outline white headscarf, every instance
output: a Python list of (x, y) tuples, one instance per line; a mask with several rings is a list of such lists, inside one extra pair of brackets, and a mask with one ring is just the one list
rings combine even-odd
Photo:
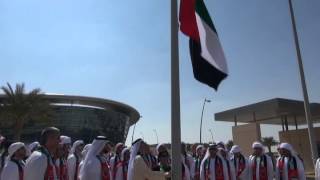
[(40, 143), (36, 141), (37, 142), (34, 142), (28, 145), (28, 150), (31, 152), (33, 152), (31, 151), (37, 147), (40, 147)]
[(160, 147), (165, 147), (166, 149), (165, 144), (166, 143), (160, 143), (162, 144), (158, 144), (156, 148), (157, 155), (158, 153), (159, 155), (159, 151)]
[(81, 167), (79, 175), (80, 179), (86, 177), (86, 169), (89, 169), (93, 167), (90, 167), (90, 163), (89, 163), (93, 158), (97, 158), (95, 157), (100, 154), (103, 149), (108, 142), (108, 140), (103, 136), (99, 136), (94, 139), (90, 148), (85, 158), (84, 157), (83, 165)]
[(290, 152), (292, 156), (296, 155), (296, 153), (293, 148), (291, 144), (287, 143), (281, 143), (279, 147), (281, 149), (285, 149), (289, 151), (290, 151)]
[(26, 150), (26, 147), (24, 143), (20, 142), (16, 142), (16, 143), (11, 144), (8, 149), (8, 159), (12, 159), (11, 158), (14, 154), (15, 152), (22, 148), (25, 148)]
[(83, 145), (84, 143), (84, 141), (82, 140), (78, 140), (74, 142), (72, 147), (70, 151), (70, 154), (74, 154), (76, 149), (79, 145)]
[(83, 159), (85, 158), (88, 152), (92, 145), (93, 144), (88, 144), (86, 145), (85, 145), (82, 151), (82, 155)]
[(139, 140), (136, 140), (133, 144), (131, 148), (131, 152), (130, 157), (128, 168), (128, 180), (133, 180), (134, 163), (136, 157), (140, 149), (140, 146), (142, 142), (143, 144), (143, 140), (141, 139), (137, 139)]
[(241, 150), (240, 146), (236, 145), (232, 146), (232, 147), (230, 151), (230, 153), (235, 154), (236, 153), (240, 153), (241, 151)]
[(124, 156), (126, 152), (130, 152), (130, 148), (124, 148), (121, 153), (121, 161), (124, 161)]
[(253, 150), (255, 148), (259, 148), (264, 149), (264, 146), (259, 142), (254, 142), (252, 145)]

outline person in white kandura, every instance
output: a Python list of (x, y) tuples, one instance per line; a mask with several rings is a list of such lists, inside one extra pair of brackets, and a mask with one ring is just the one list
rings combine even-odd
[(208, 148), (205, 156), (203, 160), (202, 161), (200, 169), (200, 180), (228, 180), (228, 172), (227, 168), (223, 162), (224, 161), (222, 156), (218, 154), (218, 146), (215, 144), (210, 144)]
[(153, 180), (165, 180), (166, 177), (170, 177), (170, 174), (161, 172), (153, 171), (146, 165), (142, 156), (143, 155), (146, 148), (145, 149), (145, 144), (142, 139), (138, 139), (132, 144), (130, 157), (128, 169), (128, 175), (127, 179), (130, 180), (142, 180), (146, 179)]
[(122, 143), (118, 143), (117, 145), (116, 143), (115, 150), (115, 154), (112, 158), (111, 156), (110, 163), (110, 167), (112, 174), (111, 179), (114, 180), (116, 175), (116, 170), (115, 172), (116, 167), (120, 161), (121, 157), (121, 153), (124, 148), (124, 144)]
[[(79, 172), (80, 174), (80, 170), (83, 165), (84, 161), (89, 150), (92, 145), (93, 144), (86, 144), (83, 149), (81, 153), (82, 155), (82, 159), (79, 165)], [(79, 175), (78, 176), (79, 178)]]
[(56, 152), (58, 148), (60, 140), (60, 133), (59, 129), (52, 127), (43, 130), (41, 134), (41, 138), (40, 141), (41, 147), (37, 150), (33, 152), (26, 162), (24, 174), (24, 180), (58, 180), (57, 172), (56, 165), (55, 167), (53, 156)]
[(225, 179), (232, 180), (236, 180), (235, 169), (234, 165), (231, 162), (230, 154), (229, 153), (226, 149), (227, 148), (219, 147), (218, 149), (219, 153), (223, 158), (223, 162), (225, 167), (226, 167), (228, 175), (227, 179), (226, 177)]
[(83, 162), (83, 164), (80, 169), (79, 179), (82, 180), (109, 180), (110, 178), (110, 169), (105, 158), (104, 157), (105, 154), (109, 152), (108, 142), (109, 144), (109, 142), (106, 137), (102, 136), (99, 136), (94, 139), (90, 148)]
[(248, 174), (249, 168), (249, 163), (247, 158), (241, 153), (241, 149), (240, 146), (236, 145), (234, 145), (231, 149), (230, 154), (231, 152), (231, 162), (234, 166), (235, 167), (236, 179), (239, 180), (248, 180), (249, 178)]
[(39, 142), (35, 141), (37, 142), (34, 142), (28, 145), (28, 152), (30, 153), (29, 156), (36, 150), (39, 148), (41, 147), (39, 146), (41, 146)]
[(115, 168), (116, 176), (115, 175), (115, 180), (127, 180), (128, 169), (128, 165), (130, 158), (130, 149), (128, 148), (124, 148), (126, 149), (123, 149), (121, 153), (121, 157), (119, 162)]
[(68, 170), (67, 161), (69, 153), (70, 153), (71, 145), (72, 142), (70, 137), (66, 136), (60, 136), (60, 145), (56, 154), (56, 158), (55, 156), (56, 161), (55, 161), (57, 169), (58, 169), (58, 174), (59, 180), (68, 180)]
[(67, 160), (68, 174), (68, 180), (78, 180), (79, 170), (79, 165), (82, 159), (82, 151), (84, 146), (84, 142), (82, 140), (78, 140), (74, 142)]
[(293, 148), (291, 144), (285, 143), (281, 143), (279, 147), (280, 155), (281, 156), (277, 159), (276, 174), (276, 179), (279, 180), (306, 180), (306, 179), (303, 162), (302, 161), (297, 155)]
[(273, 165), (271, 157), (264, 153), (264, 146), (259, 142), (254, 142), (252, 146), (253, 152), (253, 153), (249, 158), (249, 179), (254, 180), (273, 180), (274, 176), (274, 172)]
[(193, 157), (189, 154), (188, 154), (186, 150), (186, 146), (183, 142), (181, 145), (181, 154), (182, 170), (182, 179), (185, 180), (191, 180), (191, 178), (195, 175), (193, 174), (192, 174), (191, 170), (194, 169), (194, 165), (195, 165)]
[(21, 142), (19, 142), (11, 144), (8, 150), (9, 154), (7, 158), (8, 158), (2, 172), (1, 177), (2, 180), (23, 180), (24, 168), (25, 162), (24, 164), (24, 159), (26, 156), (26, 152), (27, 150), (25, 144)]

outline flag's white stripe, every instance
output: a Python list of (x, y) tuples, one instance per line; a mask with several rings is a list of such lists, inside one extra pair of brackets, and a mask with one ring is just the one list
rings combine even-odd
[(200, 38), (201, 48), (201, 56), (205, 59), (211, 64), (219, 70), (226, 74), (228, 74), (228, 69), (224, 53), (218, 37), (216, 33), (207, 25), (207, 23), (202, 20), (200, 16), (196, 13), (196, 19)]

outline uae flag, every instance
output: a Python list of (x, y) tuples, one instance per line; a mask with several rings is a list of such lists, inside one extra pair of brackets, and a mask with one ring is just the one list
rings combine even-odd
[(180, 30), (186, 35), (190, 37), (189, 44), (194, 76), (197, 80), (217, 90), (219, 85), (221, 81), (227, 77), (228, 73), (228, 69), (223, 50), (219, 40), (217, 32), (211, 19), (203, 0), (181, 0), (180, 9)]

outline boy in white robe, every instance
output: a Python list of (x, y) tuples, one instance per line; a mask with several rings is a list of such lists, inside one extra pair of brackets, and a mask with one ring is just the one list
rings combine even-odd
[(316, 162), (315, 169), (315, 180), (320, 180), (320, 158), (318, 158)]
[(226, 166), (224, 165), (223, 160), (224, 162), (223, 157), (218, 154), (218, 148), (216, 144), (210, 144), (207, 151), (206, 155), (203, 160), (201, 164), (200, 171), (200, 180), (227, 180), (229, 175), (228, 176), (228, 171)]
[(224, 148), (223, 147), (219, 147), (218, 149), (219, 153), (223, 158), (224, 167), (226, 167), (227, 173), (228, 174), (227, 178), (224, 179), (232, 180), (236, 180), (235, 169), (234, 165), (232, 164), (234, 163), (231, 163), (230, 155), (228, 151)]
[(68, 180), (78, 180), (79, 170), (79, 166), (82, 159), (82, 151), (84, 146), (84, 142), (82, 140), (78, 140), (74, 142), (67, 160), (68, 168)]
[(248, 175), (249, 167), (249, 163), (247, 158), (241, 153), (241, 149), (238, 145), (234, 145), (231, 149), (230, 154), (231, 152), (231, 161), (235, 168), (236, 179), (239, 180), (247, 180), (249, 179)]
[(276, 173), (276, 179), (279, 180), (306, 180), (306, 178), (304, 168), (302, 161), (296, 154), (293, 148), (290, 144), (286, 143), (281, 143), (279, 147), (280, 156), (277, 160)]
[(9, 148), (8, 151), (9, 152), (8, 159), (4, 167), (1, 175), (1, 179), (4, 180), (23, 180), (24, 168), (24, 159), (26, 156), (26, 145), (25, 147), (24, 143), (18, 142), (17, 143), (13, 143)]
[(128, 148), (124, 148), (126, 149), (123, 149), (121, 153), (121, 157), (119, 163), (117, 163), (117, 166), (116, 166), (114, 171), (116, 172), (115, 180), (127, 180), (128, 168), (128, 166), (130, 158), (130, 149)]
[(66, 136), (60, 136), (60, 145), (57, 154), (56, 158), (55, 156), (56, 162), (55, 160), (56, 165), (58, 168), (59, 180), (68, 180), (69, 173), (68, 172), (68, 167), (67, 162), (68, 156), (70, 152), (71, 146), (71, 142), (72, 142), (70, 137)]
[(115, 168), (117, 165), (121, 160), (121, 153), (124, 148), (124, 144), (122, 143), (117, 143), (115, 147), (115, 152), (114, 156), (112, 156), (110, 160), (110, 164), (112, 175), (112, 177), (110, 178), (114, 179), (116, 174), (115, 169)]
[(249, 179), (254, 180), (273, 180), (274, 176), (274, 172), (272, 160), (264, 151), (264, 146), (259, 142), (254, 142), (252, 146), (253, 150), (253, 154), (249, 157)]
[(59, 129), (53, 127), (49, 127), (49, 128), (44, 129), (41, 134), (41, 137), (40, 142), (41, 146), (38, 150), (33, 152), (29, 158), (26, 161), (25, 169), (24, 174), (24, 180), (58, 180), (57, 171), (56, 167), (55, 166), (53, 156), (56, 152), (59, 145), (60, 139), (60, 133)]

